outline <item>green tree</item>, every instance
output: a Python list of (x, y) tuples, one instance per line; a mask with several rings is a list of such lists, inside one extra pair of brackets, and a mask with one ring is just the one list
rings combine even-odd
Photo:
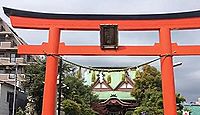
[(17, 110), (16, 115), (26, 115), (25, 111), (21, 109), (23, 108), (19, 107)]
[[(91, 87), (84, 85), (84, 82), (81, 77), (80, 68), (77, 71), (76, 67), (73, 66), (66, 63), (64, 63), (63, 66), (63, 72), (62, 70), (63, 76), (62, 81), (63, 86), (67, 86), (62, 88), (62, 93), (64, 96), (63, 102), (62, 103), (63, 109), (66, 113), (68, 115), (85, 115), (85, 114), (89, 115), (93, 115), (95, 113), (94, 112), (91, 108), (92, 101), (93, 102), (97, 100), (97, 96), (95, 96), (92, 92)], [(37, 114), (40, 115), (42, 111), (43, 91), (44, 87), (45, 69), (45, 60), (43, 59), (38, 59), (37, 62), (39, 63), (33, 63), (26, 67), (26, 80), (23, 84), (24, 88), (28, 92), (29, 96), (29, 100)]]
[(63, 109), (67, 115), (77, 115), (81, 114), (81, 106), (80, 108), (81, 105), (77, 103), (72, 100), (68, 99), (65, 99), (62, 103)]
[[(134, 80), (135, 83), (131, 93), (136, 99), (136, 100), (139, 105), (134, 112), (135, 115), (139, 115), (143, 112), (149, 113), (147, 114), (150, 115), (163, 115), (163, 106), (162, 93), (161, 74), (155, 67), (148, 65), (147, 65), (142, 68), (142, 71), (137, 71), (136, 73), (136, 77)], [(180, 94), (177, 94), (177, 105), (181, 105), (185, 100)], [(178, 108), (177, 112), (178, 111), (182, 109), (183, 108)]]
[[(98, 101), (98, 97), (95, 95), (94, 95), (90, 86), (84, 85), (84, 81), (81, 79), (77, 77), (72, 76), (68, 76), (64, 79), (64, 83), (65, 87), (62, 90), (63, 95), (64, 97), (64, 101), (62, 103), (64, 109), (67, 115), (75, 115), (74, 113), (72, 114), (72, 111), (77, 110), (75, 109), (76, 107), (80, 108), (81, 112), (81, 113), (76, 112), (77, 114), (78, 115), (94, 115), (95, 113), (91, 108), (91, 104)], [(74, 103), (70, 106), (66, 106), (71, 104), (68, 103)], [(73, 105), (77, 105), (73, 107), (70, 107), (73, 106)], [(69, 111), (70, 109), (68, 108), (71, 108), (71, 111)], [(70, 100), (72, 101), (69, 101)]]
[(180, 94), (178, 94), (180, 93), (176, 94), (176, 99), (177, 107), (177, 111), (178, 115), (182, 115), (182, 111), (184, 108), (185, 107), (181, 104), (186, 101), (184, 97)]
[(45, 72), (45, 61), (41, 59), (39, 59), (36, 61), (40, 63), (35, 63), (31, 64), (25, 68), (26, 79), (24, 83), (23, 81), (23, 84), (22, 84), (25, 89), (28, 93), (28, 98), (29, 104), (32, 104), (32, 106), (38, 115), (40, 115), (42, 111), (43, 92), (44, 86), (44, 80), (45, 76), (44, 78)]

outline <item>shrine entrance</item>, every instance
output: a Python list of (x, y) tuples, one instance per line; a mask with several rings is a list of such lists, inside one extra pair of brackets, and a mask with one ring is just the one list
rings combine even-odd
[[(176, 115), (176, 102), (174, 80), (173, 62), (172, 60), (173, 56), (196, 55), (200, 55), (200, 46), (180, 46), (175, 43), (171, 43), (171, 30), (178, 29), (195, 29), (200, 28), (200, 11), (189, 12), (181, 13), (163, 14), (133, 15), (105, 15), (97, 14), (99, 15), (91, 14), (52, 14), (31, 12), (12, 9), (8, 8), (4, 8), (5, 14), (10, 17), (11, 21), (13, 27), (17, 28), (32, 29), (42, 29), (49, 30), (49, 38), (48, 43), (44, 43), (41, 45), (25, 45), (19, 46), (18, 51), (19, 55), (20, 54), (43, 55), (47, 55), (45, 81), (45, 85), (44, 90), (42, 115), (55, 115), (56, 84), (58, 64), (58, 58), (51, 55), (67, 55), (98, 56), (161, 56), (161, 68), (163, 101), (164, 111), (164, 115)], [(100, 24), (107, 24), (118, 25), (119, 31), (135, 31), (140, 30), (144, 31), (149, 30), (159, 30), (159, 43), (157, 43), (153, 46), (120, 46), (115, 50), (102, 50), (100, 46), (71, 46), (60, 43), (60, 30), (83, 30), (100, 31)]]

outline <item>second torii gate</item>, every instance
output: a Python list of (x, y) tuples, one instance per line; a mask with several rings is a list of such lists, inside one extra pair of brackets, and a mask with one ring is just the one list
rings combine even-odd
[[(10, 17), (11, 21), (13, 27), (19, 28), (30, 29), (42, 29), (49, 30), (49, 36), (48, 43), (44, 43), (41, 45), (25, 45), (19, 46), (18, 51), (19, 55), (20, 54), (43, 55), (47, 54), (44, 94), (43, 99), (43, 104), (42, 115), (55, 115), (56, 101), (56, 84), (57, 78), (58, 60), (59, 59), (51, 55), (73, 55), (94, 56), (98, 55), (105, 56), (162, 56), (161, 60), (162, 90), (163, 95), (164, 115), (176, 115), (176, 102), (174, 80), (173, 63), (172, 56), (193, 55), (200, 55), (200, 46), (180, 46), (175, 43), (171, 43), (171, 30), (176, 29), (195, 29), (200, 28), (200, 11), (187, 12), (181, 13), (164, 14), (134, 15), (112, 15), (78, 14), (56, 14), (40, 13), (25, 11), (17, 10), (8, 8), (4, 8), (5, 14)], [(100, 24), (117, 24), (120, 31), (154, 30), (159, 30), (159, 43), (157, 43), (153, 46), (121, 46), (116, 50), (101, 50), (100, 46), (70, 46), (60, 42), (60, 30), (83, 30), (98, 31), (100, 28)]]

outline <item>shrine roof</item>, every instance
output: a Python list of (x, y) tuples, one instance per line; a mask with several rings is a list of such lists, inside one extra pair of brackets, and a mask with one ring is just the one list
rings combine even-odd
[[(131, 95), (131, 91), (116, 91), (112, 90), (114, 91), (94, 91), (94, 93), (98, 95), (100, 100), (105, 100), (111, 97), (111, 95), (116, 95), (118, 99), (125, 100), (135, 100), (135, 98)], [(122, 74), (124, 74), (124, 72), (113, 72), (107, 73), (109, 72), (105, 72), (103, 73), (104, 75), (103, 79), (106, 80), (106, 84), (107, 82), (107, 78), (109, 74), (111, 77), (111, 82), (107, 84), (114, 89), (122, 82)], [(92, 82), (92, 76), (93, 72), (85, 71), (84, 76), (83, 74), (84, 80), (86, 85), (90, 85), (90, 86), (95, 82)], [(130, 71), (128, 72), (130, 80), (133, 80), (135, 77), (136, 71)], [(95, 75), (100, 74), (97, 72), (95, 72)], [(96, 80), (98, 79), (97, 77)]]
[(110, 98), (112, 94), (113, 95), (116, 95), (118, 99), (123, 100), (135, 100), (135, 97), (131, 96), (131, 92), (127, 92), (117, 91), (108, 91), (104, 92), (96, 92), (94, 93), (98, 95), (100, 100), (106, 100)]
[(190, 110), (191, 110), (191, 115), (199, 115), (200, 111), (200, 105), (184, 105), (184, 108), (186, 108)]
[(187, 18), (200, 17), (200, 10), (187, 12), (168, 13), (162, 14), (142, 14), (138, 15), (126, 14), (62, 14), (48, 13), (44, 13), (28, 11), (20, 10), (4, 7), (3, 8), (3, 9), (6, 15), (9, 16), (29, 17), (33, 18), (37, 18), (54, 19), (60, 19), (77, 20), (144, 20), (169, 19), (174, 19)]

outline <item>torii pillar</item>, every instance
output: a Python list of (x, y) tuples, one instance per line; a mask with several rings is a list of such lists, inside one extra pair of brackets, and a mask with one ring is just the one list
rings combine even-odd
[[(161, 61), (162, 88), (163, 97), (164, 115), (177, 115), (176, 108), (176, 101), (174, 81), (173, 62), (173, 56), (196, 55), (200, 55), (200, 46), (180, 46), (175, 43), (171, 43), (171, 30), (176, 29), (193, 29), (200, 28), (200, 11), (187, 12), (183, 13), (161, 14), (137, 15), (116, 15), (74, 14), (52, 14), (31, 12), (12, 9), (8, 8), (4, 8), (5, 14), (10, 17), (11, 21), (13, 27), (19, 28), (32, 29), (42, 29), (49, 30), (49, 38), (48, 43), (44, 43), (41, 45), (22, 45), (18, 47), (18, 53), (20, 54), (43, 55), (47, 55), (46, 71), (45, 78), (45, 85), (44, 89), (43, 104), (42, 115), (55, 115), (56, 101), (56, 85), (58, 64), (58, 60), (54, 55), (81, 55), (94, 56), (98, 55), (103, 56), (162, 56)], [(100, 46), (70, 46), (60, 42), (60, 30), (87, 30), (96, 31), (100, 30), (100, 24), (117, 24), (120, 30), (126, 31), (151, 30), (159, 30), (159, 35), (160, 41), (153, 46), (121, 46), (116, 50), (101, 50)]]
[[(50, 115), (54, 113), (55, 113), (56, 103), (56, 98), (54, 97), (57, 97), (56, 88), (57, 84), (58, 66), (58, 58), (54, 56), (47, 56), (46, 65), (45, 82), (44, 89), (43, 100), (43, 104), (42, 115)], [(49, 32), (48, 48), (47, 52), (49, 52), (46, 54), (58, 54), (59, 45), (60, 39), (60, 29), (55, 27), (50, 27)], [(52, 98), (53, 97), (55, 98)]]

